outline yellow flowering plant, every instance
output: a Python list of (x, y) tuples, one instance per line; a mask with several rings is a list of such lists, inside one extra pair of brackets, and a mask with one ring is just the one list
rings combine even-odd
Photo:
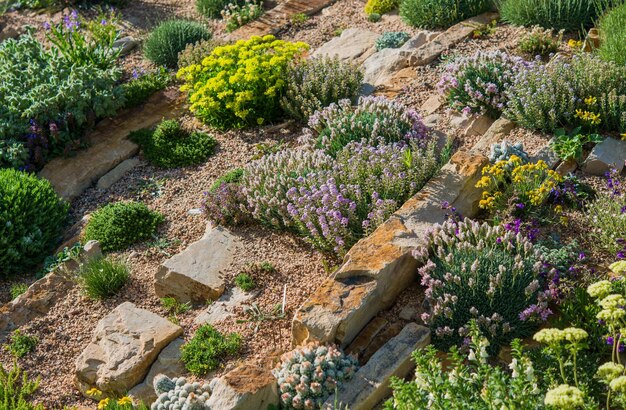
[(484, 188), (479, 206), (495, 216), (504, 216), (509, 213), (517, 216), (539, 212), (553, 190), (564, 178), (557, 173), (548, 168), (547, 164), (541, 160), (536, 163), (530, 163), (524, 164), (520, 157), (513, 155), (507, 160), (502, 160), (483, 168), (482, 177), (476, 184), (476, 188)]
[(203, 122), (220, 129), (241, 128), (251, 125), (260, 125), (273, 120), (281, 114), (280, 100), (286, 87), (285, 72), (290, 62), (303, 56), (309, 47), (306, 43), (277, 40), (272, 34), (262, 37), (254, 36), (247, 40), (239, 40), (234, 44), (217, 47), (200, 63), (181, 68), (176, 76), (186, 82), (180, 89), (188, 93), (191, 111)]

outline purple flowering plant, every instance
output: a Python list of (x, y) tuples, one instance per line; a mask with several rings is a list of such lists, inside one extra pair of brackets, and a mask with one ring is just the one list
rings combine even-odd
[(425, 264), (418, 270), (430, 310), (422, 315), (422, 320), (432, 328), (434, 345), (439, 349), (446, 349), (454, 345), (460, 345), (468, 335), (468, 323), (474, 319), (490, 342), (490, 347), (494, 352), (514, 339), (529, 336), (535, 328), (552, 314), (549, 305), (551, 294), (547, 281), (540, 275), (542, 265), (531, 242), (520, 233), (516, 233), (501, 226), (495, 226), (466, 219), (462, 222), (446, 221), (427, 234), (428, 247), (415, 249), (414, 256)]
[(63, 16), (62, 22), (55, 24), (45, 22), (43, 26), (48, 40), (54, 45), (56, 49), (68, 62), (80, 65), (92, 65), (104, 70), (113, 68), (121, 50), (112, 46), (119, 37), (120, 32), (117, 25), (119, 19), (116, 11), (112, 8), (106, 11), (101, 9), (100, 14), (93, 19), (86, 19), (80, 16), (75, 9), (71, 13)]
[(466, 115), (475, 114), (485, 114), (493, 118), (498, 118), (506, 107), (507, 102), (506, 91), (512, 84), (517, 74), (534, 64), (519, 57), (512, 56), (500, 51), (493, 51), (489, 52), (479, 52), (472, 56), (453, 58), (445, 67), (444, 72), (438, 85), (438, 89), (445, 95), (449, 104), (452, 108), (462, 112)]

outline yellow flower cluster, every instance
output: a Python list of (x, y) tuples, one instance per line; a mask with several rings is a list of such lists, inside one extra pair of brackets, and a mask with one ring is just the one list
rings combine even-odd
[(605, 382), (610, 382), (619, 377), (623, 375), (624, 371), (624, 366), (620, 364), (611, 362), (607, 362), (599, 367), (596, 374), (598, 378), (607, 381)]
[(215, 48), (211, 54), (203, 59), (201, 63), (181, 68), (176, 76), (186, 82), (180, 89), (189, 93), (190, 109), (200, 119), (209, 124), (220, 128), (241, 127), (251, 124), (263, 124), (279, 111), (279, 100), (285, 84), (284, 75), (286, 68), (291, 61), (302, 56), (308, 49), (308, 44), (301, 42), (293, 43), (276, 39), (274, 36), (269, 35), (262, 37), (254, 36), (247, 40), (240, 40), (233, 44)]
[(565, 341), (572, 343), (578, 343), (587, 340), (588, 334), (585, 330), (572, 327), (563, 329), (547, 328), (539, 331), (532, 337), (538, 342), (549, 345), (553, 345)]
[[(132, 408), (133, 402), (131, 398), (127, 396), (125, 396), (117, 400), (117, 404), (120, 406), (126, 406), (130, 409)], [(102, 399), (98, 402), (97, 409), (99, 410), (103, 410), (107, 409), (112, 402), (110, 398), (107, 397)], [(94, 387), (86, 391), (87, 395), (97, 399), (102, 395), (102, 391)]]
[(620, 260), (609, 265), (609, 269), (613, 272), (617, 274), (623, 274), (626, 270), (626, 260)]
[(579, 40), (569, 39), (567, 45), (571, 48), (582, 48), (583, 44), (583, 42)]
[(543, 402), (548, 406), (558, 409), (571, 410), (578, 408), (584, 405), (584, 397), (582, 392), (578, 388), (564, 384), (562, 384), (555, 388), (548, 391)]
[(580, 119), (581, 120), (585, 123), (591, 125), (599, 125), (601, 122), (600, 114), (597, 114), (593, 112), (585, 110), (580, 109), (576, 109), (575, 113), (575, 117)]
[(563, 179), (559, 174), (549, 168), (545, 162), (540, 160), (536, 163), (523, 164), (519, 157), (512, 155), (509, 160), (502, 160), (493, 165), (484, 167), (482, 171), (483, 177), (475, 184), (479, 188), (485, 188), (479, 206), (484, 209), (495, 210), (505, 205), (508, 200), (513, 197), (519, 198), (524, 206), (530, 205), (539, 206), (544, 202), (550, 193)]
[(587, 289), (587, 293), (593, 298), (602, 299), (610, 294), (612, 287), (611, 282), (607, 280), (603, 280), (589, 285)]

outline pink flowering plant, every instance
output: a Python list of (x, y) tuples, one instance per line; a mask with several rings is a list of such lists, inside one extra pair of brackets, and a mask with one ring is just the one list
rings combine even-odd
[(507, 101), (506, 90), (511, 86), (518, 72), (525, 70), (533, 64), (519, 57), (512, 56), (500, 51), (493, 51), (489, 52), (479, 52), (472, 56), (455, 58), (445, 66), (444, 73), (438, 85), (440, 92), (444, 94), (451, 108), (458, 110), (467, 115), (474, 114), (485, 114), (493, 118), (498, 118), (506, 107)]
[[(532, 243), (521, 234), (505, 230), (502, 226), (491, 226), (466, 219), (460, 222), (446, 222), (428, 233), (428, 249), (417, 249), (414, 254), (418, 258), (427, 261), (419, 270), (422, 285), (426, 287), (425, 295), (430, 308), (429, 312), (423, 314), (422, 318), (432, 329), (435, 346), (444, 350), (454, 345), (461, 345), (468, 334), (468, 323), (474, 319), (491, 344), (493, 353), (514, 339), (529, 336), (534, 329), (551, 315), (548, 305), (551, 299), (551, 292), (540, 273), (542, 269), (541, 260)], [(428, 250), (431, 255), (428, 260)]]

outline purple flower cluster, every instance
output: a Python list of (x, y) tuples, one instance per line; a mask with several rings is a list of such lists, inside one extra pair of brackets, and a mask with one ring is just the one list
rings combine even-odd
[(500, 51), (481, 52), (469, 57), (460, 57), (446, 65), (444, 73), (438, 84), (438, 89), (446, 96), (451, 107), (460, 111), (467, 115), (475, 113), (484, 114), (497, 118), (506, 107), (507, 100), (506, 91), (512, 84), (520, 71), (525, 70), (534, 64), (519, 57), (512, 56)]
[[(73, 32), (79, 29), (81, 24), (78, 13), (76, 10), (72, 10), (70, 14), (68, 15), (64, 15), (63, 20), (63, 24), (66, 30)], [(50, 27), (48, 23), (48, 28)]]
[(249, 213), (245, 206), (246, 200), (242, 187), (235, 183), (222, 183), (217, 190), (210, 192), (204, 192), (204, 198), (202, 202), (202, 207), (204, 212), (210, 220), (222, 225), (235, 225), (247, 221), (249, 217)]

